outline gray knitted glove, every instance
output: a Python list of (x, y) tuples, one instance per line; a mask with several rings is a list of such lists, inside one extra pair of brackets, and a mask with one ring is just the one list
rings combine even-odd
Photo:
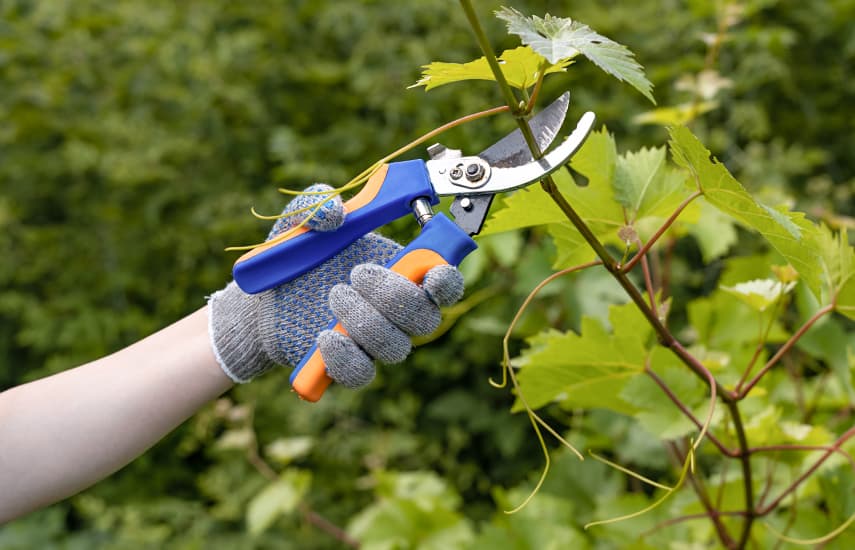
[[(320, 266), (298, 278), (273, 289), (254, 295), (244, 294), (234, 282), (209, 298), (209, 332), (217, 361), (228, 376), (236, 382), (247, 382), (277, 364), (296, 366), (312, 346), (316, 338), (330, 377), (346, 387), (355, 388), (369, 383), (374, 377), (374, 359), (384, 363), (396, 363), (404, 360), (411, 350), (410, 336), (429, 334), (438, 328), (440, 320), (439, 306), (451, 305), (463, 295), (463, 278), (455, 267), (444, 265), (430, 269), (421, 286), (383, 267), (402, 247), (393, 241), (372, 233), (366, 235)], [(313, 230), (326, 231), (337, 229), (345, 219), (341, 199), (336, 197), (326, 201), (320, 211), (308, 222)], [(299, 223), (305, 217), (298, 214), (278, 220), (268, 236), (268, 240)], [(289, 203), (286, 213), (300, 209), (326, 199), (326, 195), (302, 195)], [(340, 321), (350, 336), (326, 329), (333, 316)], [(330, 191), (331, 187), (316, 183), (306, 191)]]

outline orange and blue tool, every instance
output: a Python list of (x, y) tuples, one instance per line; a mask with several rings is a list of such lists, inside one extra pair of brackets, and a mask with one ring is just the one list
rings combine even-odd
[[(238, 259), (233, 268), (234, 279), (243, 291), (252, 294), (270, 289), (296, 278), (318, 266), (366, 234), (398, 218), (413, 214), (421, 226), (421, 233), (385, 266), (419, 284), (429, 269), (442, 264), (457, 265), (478, 246), (471, 237), (480, 232), (495, 194), (530, 185), (565, 165), (584, 142), (594, 125), (595, 115), (587, 111), (580, 119), (572, 133), (549, 153), (535, 161), (520, 131), (516, 130), (476, 156), (466, 156), (437, 144), (428, 148), (431, 160), (414, 160), (385, 164), (374, 173), (360, 192), (344, 203), (345, 221), (336, 231), (322, 232), (303, 228), (282, 242), (257, 247)], [(290, 379), (293, 389), (305, 400), (318, 401), (331, 382), (316, 344), (295, 368)], [(563, 124), (569, 102), (569, 95), (565, 93), (528, 122), (541, 151), (551, 144)], [(432, 206), (438, 204), (441, 196), (455, 196), (450, 208), (453, 221), (443, 213), (433, 213)], [(332, 319), (330, 329), (347, 333), (340, 324)]]

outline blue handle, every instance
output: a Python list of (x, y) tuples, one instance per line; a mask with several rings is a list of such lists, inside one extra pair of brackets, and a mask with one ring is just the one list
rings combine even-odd
[(424, 198), (436, 205), (439, 201), (431, 185), (424, 161), (414, 160), (384, 165), (357, 195), (345, 203), (346, 215), (344, 225), (332, 232), (305, 231), (269, 248), (262, 246), (246, 254), (237, 261), (233, 269), (233, 277), (243, 291), (252, 294), (272, 288), (298, 277), (324, 262), (366, 234), (394, 220), (411, 213), (411, 203), (417, 198)]
[[(469, 235), (444, 215), (440, 213), (427, 222), (419, 235), (387, 263), (386, 267), (403, 275), (417, 284), (421, 284), (423, 277), (431, 268), (445, 263), (456, 266), (471, 252), (478, 247)], [(317, 344), (314, 344), (303, 359), (295, 368), (290, 378), (293, 389), (304, 399), (310, 401), (318, 401), (331, 382)], [(347, 334), (345, 329), (334, 319), (327, 328)]]

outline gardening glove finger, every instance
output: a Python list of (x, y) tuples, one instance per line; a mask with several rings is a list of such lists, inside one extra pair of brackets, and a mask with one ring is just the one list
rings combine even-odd
[(320, 349), (331, 378), (348, 387), (360, 387), (372, 381), (375, 374), (372, 358), (388, 364), (398, 363), (404, 360), (411, 350), (410, 336), (430, 334), (438, 328), (441, 320), (439, 305), (448, 305), (459, 300), (463, 293), (463, 277), (457, 269), (448, 265), (436, 266), (426, 274), (422, 287), (381, 265), (363, 264), (356, 267), (351, 274), (351, 285), (336, 285), (330, 293), (330, 306), (337, 319), (348, 332), (349, 337), (332, 330), (323, 331), (318, 339)]

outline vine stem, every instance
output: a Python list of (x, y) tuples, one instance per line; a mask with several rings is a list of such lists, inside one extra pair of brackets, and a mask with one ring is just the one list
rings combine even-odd
[(849, 463), (854, 474), (855, 472), (855, 458), (847, 452), (840, 448), (833, 445), (809, 445), (788, 444), (774, 445), (753, 447), (748, 450), (751, 454), (766, 452), (795, 451), (829, 451), (841, 454)]
[(735, 392), (733, 396), (734, 400), (742, 400), (751, 390), (763, 377), (796, 343), (817, 321), (827, 314), (834, 310), (836, 304), (832, 303), (817, 310), (787, 341), (767, 362), (764, 366), (744, 388)]
[(697, 190), (686, 198), (675, 210), (663, 224), (654, 234), (643, 247), (641, 247), (631, 260), (620, 268), (625, 273), (631, 271), (638, 261), (645, 256), (650, 249), (658, 240), (670, 227), (689, 204), (699, 197), (703, 195), (702, 191)]
[[(693, 422), (698, 429), (702, 428), (703, 424), (661, 378), (646, 364), (644, 371), (665, 394), (689, 420)], [(723, 454), (728, 457), (735, 458), (739, 456), (740, 452), (729, 449), (723, 443), (710, 433), (705, 435), (718, 449)]]
[(751, 467), (749, 448), (741, 415), (737, 402), (732, 400), (724, 400), (733, 421), (739, 447), (741, 452), (739, 458), (742, 470), (743, 488), (746, 514), (741, 533), (736, 548), (741, 549), (746, 547), (749, 538), (752, 526), (756, 516), (754, 508), (754, 496), (753, 479)]
[[(552, 177), (547, 175), (541, 182), (542, 189), (549, 195), (600, 259), (604, 266), (626, 292), (656, 332), (659, 342), (674, 353), (689, 369), (720, 396), (727, 405), (734, 424), (739, 445), (745, 491), (746, 517), (736, 548), (745, 548), (754, 518), (753, 490), (750, 460), (743, 422), (736, 402), (733, 397), (691, 353), (687, 351), (663, 324), (655, 313), (647, 304), (643, 296), (588, 226), (559, 191)], [(517, 123), (535, 158), (540, 158), (542, 154), (526, 121), (518, 115), (518, 102), (502, 72), (495, 54), (472, 6), (471, 0), (459, 0), (479, 44), (511, 111), (515, 113)]]
[[(719, 511), (713, 506), (705, 489), (691, 470), (688, 475), (689, 482), (715, 528), (722, 545), (729, 549), (734, 548), (734, 541), (719, 517)], [(679, 465), (681, 452), (678, 445), (674, 442), (669, 442), (668, 447), (671, 452), (673, 457)], [(690, 444), (687, 453), (693, 452)]]
[(820, 458), (809, 468), (804, 472), (785, 489), (773, 500), (767, 505), (756, 511), (756, 516), (765, 516), (774, 510), (787, 496), (793, 492), (809, 477), (833, 454), (839, 450), (844, 443), (855, 435), (855, 426), (853, 426), (838, 438), (833, 445), (829, 446)]

